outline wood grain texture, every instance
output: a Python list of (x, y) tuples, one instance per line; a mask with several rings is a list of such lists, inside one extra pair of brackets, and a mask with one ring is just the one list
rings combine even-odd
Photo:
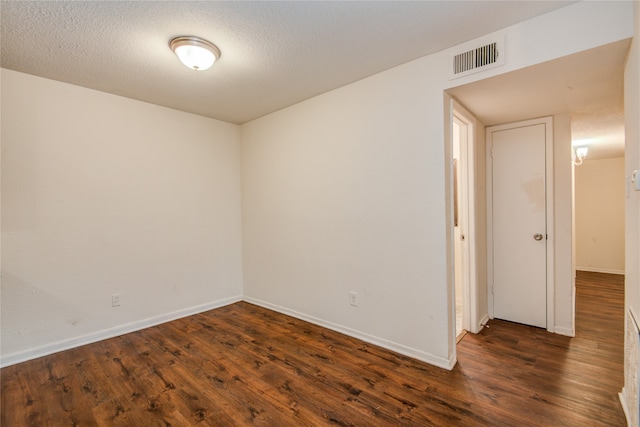
[(457, 346), (459, 364), (449, 372), (320, 327), (243, 302), (140, 331), (1, 369), (1, 426), (431, 426), (622, 426), (626, 424), (617, 395), (623, 384), (623, 276), (579, 272), (577, 283), (577, 336), (572, 338), (551, 334), (541, 329), (495, 320), (478, 335), (467, 334)]

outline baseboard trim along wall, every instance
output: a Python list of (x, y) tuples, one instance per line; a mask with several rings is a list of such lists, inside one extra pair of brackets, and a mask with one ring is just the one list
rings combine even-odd
[(625, 273), (624, 271), (618, 270), (603, 269), (599, 268), (589, 267), (576, 267), (576, 271), (580, 271), (591, 272), (600, 273), (613, 274), (624, 275)]
[(631, 425), (629, 409), (627, 406), (627, 396), (626, 389), (623, 387), (622, 391), (618, 394), (619, 398), (623, 411), (624, 414), (627, 421), (627, 426), (632, 427)]
[(329, 322), (318, 318), (257, 299), (245, 297), (243, 301), (283, 314), (332, 330), (363, 341), (398, 353), (436, 366), (445, 369), (452, 370), (456, 362), (455, 358), (446, 359), (409, 347), (355, 330), (347, 327)]
[(64, 340), (38, 347), (0, 357), (0, 367), (5, 367), (73, 348), (82, 346), (151, 327), (168, 322), (242, 301), (242, 295), (232, 297), (223, 299), (156, 316), (138, 321), (126, 324), (84, 335)]
[(554, 330), (555, 333), (557, 334), (566, 336), (571, 337), (575, 337), (575, 332), (571, 329), (570, 328), (558, 327), (556, 326)]

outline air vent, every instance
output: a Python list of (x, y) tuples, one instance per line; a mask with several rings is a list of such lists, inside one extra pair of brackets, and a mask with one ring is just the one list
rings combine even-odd
[(495, 67), (504, 64), (504, 60), (503, 47), (504, 43), (499, 41), (493, 41), (493, 42), (477, 47), (454, 53), (451, 58), (450, 79), (454, 79)]

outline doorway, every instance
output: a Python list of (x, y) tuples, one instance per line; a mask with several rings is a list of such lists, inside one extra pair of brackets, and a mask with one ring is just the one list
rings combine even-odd
[(454, 114), (453, 125), (452, 153), (453, 155), (453, 183), (454, 189), (453, 193), (454, 201), (454, 262), (455, 268), (454, 272), (455, 294), (456, 326), (456, 336), (459, 340), (468, 329), (468, 294), (469, 294), (467, 273), (468, 255), (465, 249), (465, 235), (466, 223), (465, 218), (462, 218), (461, 211), (467, 208), (463, 205), (466, 199), (466, 174), (462, 167), (461, 160), (461, 146), (467, 143), (468, 130), (466, 124), (458, 119)]
[(452, 147), (453, 223), (454, 272), (455, 320), (455, 334), (458, 341), (468, 331), (476, 333), (480, 330), (477, 320), (477, 279), (476, 244), (477, 240), (475, 226), (476, 221), (475, 188), (475, 119), (469, 112), (456, 102), (452, 101), (451, 141)]

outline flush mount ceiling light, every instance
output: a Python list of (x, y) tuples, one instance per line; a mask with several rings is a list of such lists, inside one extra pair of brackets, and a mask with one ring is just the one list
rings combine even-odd
[(213, 64), (221, 55), (220, 51), (215, 45), (208, 41), (198, 37), (192, 36), (181, 36), (175, 38), (170, 41), (170, 48), (178, 57), (183, 64), (189, 68), (198, 71), (202, 71), (210, 68)]

